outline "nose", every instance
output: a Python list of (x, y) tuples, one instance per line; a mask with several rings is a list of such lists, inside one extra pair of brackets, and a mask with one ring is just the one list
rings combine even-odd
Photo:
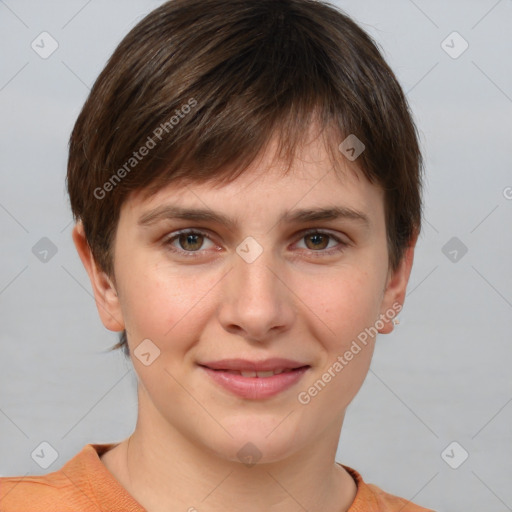
[(230, 333), (239, 335), (249, 341), (262, 343), (271, 340), (277, 335), (286, 331), (292, 326), (295, 314), (293, 299), (293, 294), (286, 280), (286, 273), (284, 268), (270, 250), (265, 250), (252, 262), (234, 253), (232, 268), (223, 280), (222, 297), (218, 315), (219, 320), (223, 328)]

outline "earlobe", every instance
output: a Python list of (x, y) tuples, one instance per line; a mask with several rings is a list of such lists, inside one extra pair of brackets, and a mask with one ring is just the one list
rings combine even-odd
[(75, 226), (72, 233), (72, 237), (79, 256), (90, 279), (98, 312), (103, 323), (106, 328), (112, 331), (122, 331), (125, 327), (117, 291), (114, 284), (108, 275), (98, 267), (86, 238), (82, 222), (79, 221)]
[(414, 257), (414, 252), (418, 236), (417, 233), (405, 251), (397, 269), (392, 273), (388, 277), (387, 283), (384, 292), (381, 308), (380, 318), (385, 325), (377, 331), (382, 334), (387, 334), (392, 332), (394, 327), (397, 323), (395, 318), (401, 310), (405, 300), (406, 290), (412, 268)]

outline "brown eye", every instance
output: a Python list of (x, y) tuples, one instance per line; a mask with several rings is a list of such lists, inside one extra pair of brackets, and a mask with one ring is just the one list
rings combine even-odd
[[(308, 253), (308, 256), (317, 257), (328, 257), (342, 252), (350, 246), (350, 243), (346, 242), (335, 235), (330, 233), (314, 229), (302, 233), (299, 243), (299, 248)], [(301, 247), (302, 243), (305, 245)]]
[(183, 233), (178, 236), (179, 245), (182, 249), (186, 251), (197, 251), (203, 245), (204, 237), (201, 233)]
[(329, 242), (329, 239), (333, 237), (322, 233), (313, 233), (305, 236), (303, 240), (306, 240), (306, 245), (309, 249), (316, 250), (320, 249), (321, 250), (326, 248)]
[(165, 246), (171, 251), (181, 256), (187, 256), (191, 257), (204, 255), (206, 249), (213, 248), (215, 244), (211, 240), (208, 234), (194, 230), (177, 232), (167, 236), (164, 242)]

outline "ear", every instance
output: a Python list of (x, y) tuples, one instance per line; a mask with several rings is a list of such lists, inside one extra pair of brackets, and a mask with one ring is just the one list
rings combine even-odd
[(393, 272), (389, 272), (381, 306), (380, 318), (384, 324), (383, 328), (378, 330), (379, 333), (386, 334), (392, 332), (394, 327), (393, 320), (402, 308), (405, 300), (406, 290), (410, 275), (413, 263), (415, 246), (418, 238), (418, 233), (415, 233), (409, 245), (406, 249), (398, 268)]
[(122, 331), (125, 327), (117, 291), (107, 274), (99, 269), (95, 261), (85, 235), (82, 222), (78, 222), (73, 229), (72, 236), (74, 243), (80, 258), (89, 276), (93, 290), (94, 295), (97, 308), (102, 322), (106, 328), (112, 331)]

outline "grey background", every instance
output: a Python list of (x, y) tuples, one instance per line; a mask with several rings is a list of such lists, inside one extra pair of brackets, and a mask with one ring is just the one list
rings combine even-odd
[[(511, 157), (512, 97), (512, 1), (347, 0), (335, 2), (376, 38), (405, 89), (420, 131), (426, 164), (425, 219), (400, 325), (389, 335), (380, 337), (370, 372), (361, 391), (348, 411), (336, 459), (361, 471), (365, 480), (438, 511), (512, 511), (512, 403), (511, 355), (512, 301), (512, 187)], [(89, 89), (117, 44), (130, 28), (161, 1), (66, 0), (61, 1), (0, 0), (0, 229), (1, 235), (0, 296), (0, 475), (43, 474), (58, 469), (87, 443), (118, 442), (133, 432), (136, 416), (136, 381), (131, 365), (121, 353), (105, 353), (118, 337), (103, 328), (96, 311), (90, 284), (71, 241), (71, 216), (64, 185), (68, 136)], [(48, 31), (60, 46), (48, 59), (42, 59), (30, 46), (42, 31)], [(45, 440), (57, 450), (59, 456), (47, 470), (38, 466), (30, 455)], [(455, 60), (440, 45), (455, 30), (469, 43), (469, 48)], [(58, 252), (43, 263), (31, 250), (44, 236), (51, 240)], [(452, 469), (440, 455), (453, 440), (460, 444), (448, 452), (450, 463), (460, 462), (464, 449), (470, 456), (458, 469)], [(443, 246), (453, 237), (458, 237), (457, 262)], [(461, 48), (460, 42), (454, 42), (452, 52)], [(469, 250), (462, 257), (461, 243)]]

